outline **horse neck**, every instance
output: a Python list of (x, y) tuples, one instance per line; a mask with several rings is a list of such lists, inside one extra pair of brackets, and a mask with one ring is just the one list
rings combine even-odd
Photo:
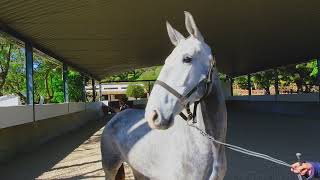
[(213, 75), (214, 80), (213, 78), (212, 88), (210, 92), (207, 97), (206, 97), (201, 101), (200, 106), (197, 110), (198, 113), (197, 118), (200, 128), (201, 128), (216, 139), (224, 141), (225, 140), (227, 125), (227, 118), (225, 101), (223, 91), (222, 91), (219, 78), (215, 75)]

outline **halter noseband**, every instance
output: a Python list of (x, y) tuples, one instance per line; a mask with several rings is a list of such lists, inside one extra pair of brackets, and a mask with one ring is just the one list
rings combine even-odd
[[(184, 106), (187, 112), (187, 116), (181, 111), (179, 115), (185, 120), (188, 121), (193, 120), (193, 123), (196, 123), (195, 116), (196, 118), (196, 114), (197, 106), (203, 98), (205, 98), (210, 92), (210, 86), (212, 82), (212, 73), (215, 66), (215, 63), (211, 60), (209, 69), (208, 70), (207, 77), (202, 80), (193, 88), (185, 95), (183, 95), (181, 94), (171, 87), (166, 83), (160, 80), (155, 81), (155, 85), (159, 85), (165, 89), (176, 97), (177, 97), (179, 102)], [(204, 84), (205, 86), (205, 92), (203, 96), (197, 101), (194, 102), (194, 105), (193, 114), (190, 110), (190, 103), (188, 100), (188, 99), (193, 93), (197, 91), (197, 89), (203, 85)]]

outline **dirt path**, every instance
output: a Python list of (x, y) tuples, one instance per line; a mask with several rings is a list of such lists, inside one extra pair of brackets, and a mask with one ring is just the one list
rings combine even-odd
[[(78, 179), (104, 179), (104, 173), (102, 169), (101, 161), (100, 144), (100, 138), (104, 128), (101, 128), (87, 140), (57, 164), (50, 169), (46, 172), (42, 174), (39, 177), (35, 178), (39, 180), (46, 179), (67, 179), (71, 178)], [(130, 169), (126, 164), (126, 180), (132, 180), (134, 179)]]
[[(0, 166), (0, 180), (5, 180), (54, 179), (104, 179), (104, 173), (101, 166), (100, 145), (100, 138), (105, 122), (91, 122), (84, 127), (74, 132), (61, 136), (37, 149), (30, 153), (25, 153), (19, 156), (8, 164)], [(266, 113), (228, 112), (228, 134), (227, 141), (234, 144), (279, 158), (287, 162), (295, 162), (295, 152), (302, 152), (304, 160), (320, 160), (317, 156), (320, 151), (320, 147), (317, 142), (320, 123), (319, 117), (312, 118), (302, 117), (296, 117)], [(287, 167), (279, 166), (272, 163), (233, 152), (227, 150), (228, 168), (225, 180), (291, 180), (296, 178)], [(133, 180), (132, 173), (127, 173), (127, 180)], [(295, 134), (299, 131), (299, 136)]]
[[(24, 179), (22, 180), (31, 179), (43, 180), (56, 179), (104, 179), (104, 172), (102, 169), (100, 147), (100, 138), (103, 131), (103, 123), (99, 122), (98, 125), (96, 122), (88, 124), (88, 126), (81, 129), (58, 138), (44, 147), (31, 153), (28, 153), (14, 160), (7, 165), (0, 166), (0, 179), (3, 180)], [(131, 171), (129, 167), (125, 165), (126, 176), (126, 180), (132, 180), (134, 179)]]

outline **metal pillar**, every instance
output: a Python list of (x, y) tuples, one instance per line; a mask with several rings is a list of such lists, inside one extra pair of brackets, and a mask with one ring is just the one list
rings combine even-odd
[(67, 103), (69, 102), (69, 98), (68, 83), (68, 68), (67, 64), (63, 63), (63, 84), (64, 98), (64, 102)]
[(276, 69), (274, 69), (275, 79), (275, 94), (276, 96), (279, 95), (279, 85), (278, 70)]
[(95, 81), (96, 80), (92, 79), (92, 102), (95, 102), (96, 98), (96, 94)]
[(34, 96), (33, 85), (34, 87), (33, 80), (33, 48), (31, 44), (29, 43), (25, 43), (25, 49), (26, 67), (26, 85), (27, 91), (26, 89), (27, 100), (26, 104), (34, 104)]
[(99, 101), (102, 101), (102, 85), (100, 81), (99, 84)]
[(251, 88), (251, 74), (248, 74), (248, 80), (247, 78), (248, 84), (247, 82), (248, 88), (248, 95), (251, 96), (252, 95)]
[(230, 95), (233, 96), (233, 86), (234, 80), (231, 76), (230, 78)]
[(320, 102), (320, 59), (317, 59), (317, 65), (318, 73), (317, 77), (319, 77), (317, 79), (318, 83), (319, 93), (318, 91), (319, 97), (319, 104)]
[(85, 102), (86, 102), (86, 92), (85, 88), (86, 82), (86, 78), (84, 74), (81, 74), (82, 78), (82, 101)]
[(151, 84), (149, 80), (148, 83), (148, 92), (150, 96), (151, 90)]

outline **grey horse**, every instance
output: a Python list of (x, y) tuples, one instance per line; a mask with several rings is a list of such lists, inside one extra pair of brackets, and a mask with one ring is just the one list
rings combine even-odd
[[(145, 110), (128, 109), (117, 114), (107, 124), (103, 132), (101, 142), (102, 163), (106, 179), (111, 180), (123, 178), (123, 162), (128, 163), (133, 171), (135, 179), (172, 180), (223, 180), (226, 170), (226, 160), (224, 147), (213, 142), (204, 136), (195, 128), (188, 124), (191, 123), (220, 141), (225, 141), (227, 128), (227, 114), (225, 102), (217, 71), (213, 66), (214, 60), (210, 48), (205, 42), (190, 13), (185, 12), (186, 28), (190, 35), (188, 39), (184, 37), (167, 22), (167, 28), (170, 39), (175, 48), (166, 60), (157, 80), (163, 83), (156, 83), (151, 93)], [(185, 121), (187, 115), (178, 116), (182, 111), (185, 115), (190, 103), (191, 112), (195, 107), (194, 113), (187, 112), (192, 118)], [(195, 106), (196, 102), (200, 104)]]

